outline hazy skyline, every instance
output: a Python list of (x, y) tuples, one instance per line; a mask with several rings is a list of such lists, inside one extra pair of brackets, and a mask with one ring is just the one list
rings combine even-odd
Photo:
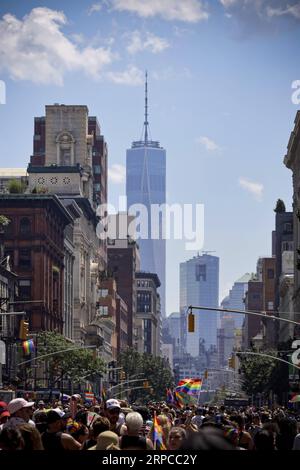
[[(140, 139), (143, 123), (143, 91), (144, 71), (148, 69), (149, 91), (149, 118), (152, 139), (159, 140), (167, 152), (167, 202), (172, 203), (203, 203), (205, 207), (205, 250), (213, 250), (220, 259), (220, 302), (238, 278), (246, 272), (255, 271), (257, 257), (271, 254), (271, 232), (274, 227), (275, 216), (273, 209), (279, 196), (285, 201), (287, 210), (291, 209), (292, 195), (291, 173), (282, 163), (298, 106), (292, 102), (292, 83), (300, 78), (298, 55), (300, 12), (300, 2), (293, 0), (216, 0), (211, 2), (171, 0), (105, 0), (101, 2), (85, 1), (79, 2), (50, 0), (2, 1), (0, 5), (0, 79), (6, 83), (6, 104), (0, 105), (0, 145), (1, 167), (26, 167), (32, 152), (33, 116), (43, 116), (46, 103), (87, 104), (91, 115), (97, 115), (109, 149), (109, 200), (117, 206), (118, 196), (125, 194), (125, 167), (126, 151), (132, 141)], [(191, 258), (195, 253), (184, 250), (184, 241), (169, 241), (167, 245), (167, 313), (179, 310), (179, 263)]]

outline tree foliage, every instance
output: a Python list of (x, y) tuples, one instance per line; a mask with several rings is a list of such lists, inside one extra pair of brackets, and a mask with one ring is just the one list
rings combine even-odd
[(86, 380), (95, 374), (100, 374), (105, 370), (104, 362), (99, 358), (94, 357), (93, 352), (87, 349), (75, 349), (76, 345), (69, 341), (63, 336), (55, 332), (50, 332), (40, 332), (37, 336), (37, 350), (38, 356), (40, 356), (62, 350), (74, 348), (74, 350), (62, 352), (44, 359), (43, 360), (46, 364), (52, 384), (55, 385), (63, 376), (65, 380), (67, 377), (75, 384), (81, 382), (85, 376)]
[(10, 219), (3, 215), (0, 215), (0, 228), (3, 227), (7, 226), (10, 222)]
[[(271, 391), (279, 392), (282, 387), (284, 373), (287, 366), (274, 359), (262, 356), (239, 355), (241, 373), (243, 374), (243, 389), (249, 396), (259, 394), (267, 395)], [(264, 353), (273, 356), (277, 357), (277, 351), (264, 351)]]
[(128, 348), (119, 355), (119, 363), (125, 372), (127, 378), (141, 378), (141, 382), (135, 382), (137, 386), (142, 386), (144, 380), (149, 382), (149, 388), (134, 390), (131, 391), (131, 400), (135, 401), (139, 399), (148, 400), (163, 400), (166, 396), (166, 388), (172, 387), (174, 385), (172, 372), (168, 362), (163, 358), (154, 356), (146, 353), (142, 354), (138, 353), (135, 349)]
[(25, 192), (26, 187), (25, 183), (16, 179), (12, 179), (14, 180), (10, 180), (8, 184), (8, 190), (10, 194), (21, 194)]

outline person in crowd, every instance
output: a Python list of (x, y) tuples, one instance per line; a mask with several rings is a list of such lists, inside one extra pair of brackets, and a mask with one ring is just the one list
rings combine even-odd
[(32, 412), (32, 408), (35, 402), (28, 402), (22, 398), (15, 398), (9, 402), (7, 408), (10, 416), (6, 423), (3, 425), (3, 429), (6, 427), (15, 427), (25, 423), (29, 423), (35, 425), (31, 420)]
[(67, 426), (67, 431), (69, 435), (73, 437), (76, 441), (80, 443), (83, 449), (83, 447), (89, 436), (89, 432), (87, 427), (83, 423), (79, 423), (75, 421), (72, 422), (72, 423)]
[(62, 431), (64, 426), (62, 419), (63, 415), (60, 415), (56, 410), (50, 410), (47, 414), (47, 429), (42, 435), (42, 440), (45, 450), (81, 450), (82, 445), (78, 442), (70, 435)]
[(83, 446), (83, 450), (87, 450), (97, 444), (97, 439), (99, 435), (103, 432), (108, 431), (110, 428), (110, 423), (108, 419), (104, 417), (100, 416), (93, 422), (90, 432), (90, 434), (89, 439), (85, 442)]
[(98, 436), (96, 445), (88, 449), (89, 451), (94, 450), (118, 450), (120, 449), (119, 444), (119, 436), (115, 433), (111, 431), (104, 431)]
[(232, 422), (237, 424), (238, 429), (239, 433), (238, 440), (238, 447), (240, 447), (247, 450), (252, 450), (254, 449), (254, 445), (253, 440), (250, 434), (245, 429), (245, 420), (243, 416), (241, 415), (235, 415), (230, 417), (230, 419)]
[(140, 434), (143, 426), (143, 419), (140, 413), (136, 412), (129, 412), (126, 417), (126, 433), (120, 437), (120, 448), (123, 450), (152, 450), (153, 446), (152, 441), (148, 438)]
[(178, 450), (182, 444), (183, 441), (187, 438), (187, 434), (185, 430), (185, 429), (178, 427), (172, 427), (169, 433), (168, 440), (168, 444), (167, 449), (170, 450)]
[(10, 412), (8, 411), (7, 404), (6, 402), (0, 401), (0, 431), (5, 423), (7, 422), (10, 417)]
[(121, 409), (119, 401), (115, 399), (110, 399), (106, 401), (105, 406), (105, 415), (108, 419), (110, 423), (110, 431), (114, 432), (118, 435), (120, 435), (120, 430), (123, 423), (119, 421), (119, 417)]
[(297, 434), (297, 421), (293, 418), (285, 417), (278, 420), (279, 432), (276, 438), (276, 448), (279, 450), (293, 450), (294, 440)]
[(260, 429), (255, 433), (254, 438), (254, 440), (255, 450), (260, 451), (273, 451), (275, 450), (275, 446), (274, 437), (272, 433), (265, 429)]
[(24, 443), (24, 446), (22, 450), (29, 451), (40, 450), (44, 450), (43, 446), (40, 432), (34, 427), (30, 424), (26, 423), (27, 424), (21, 424), (18, 428), (21, 432)]
[(20, 430), (16, 427), (7, 427), (3, 429), (2, 429), (0, 433), (0, 449), (3, 451), (14, 451), (23, 450), (25, 444)]

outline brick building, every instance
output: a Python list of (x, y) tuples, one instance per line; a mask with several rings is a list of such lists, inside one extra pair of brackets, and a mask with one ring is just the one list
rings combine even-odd
[(0, 212), (11, 220), (5, 228), (4, 243), (5, 256), (9, 256), (13, 271), (18, 275), (18, 299), (20, 303), (16, 305), (17, 311), (23, 310), (28, 313), (30, 325), (30, 331), (56, 330), (62, 334), (64, 321), (63, 313), (64, 265), (64, 230), (66, 226), (73, 223), (73, 218), (56, 195), (21, 194), (11, 195), (0, 195)]

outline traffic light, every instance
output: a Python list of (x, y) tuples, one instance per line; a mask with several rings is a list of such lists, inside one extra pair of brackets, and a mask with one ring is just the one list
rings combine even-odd
[(144, 381), (143, 384), (144, 389), (145, 388), (149, 388), (149, 381)]
[(206, 369), (204, 373), (204, 379), (206, 379), (207, 381), (208, 377), (208, 370)]
[(193, 313), (189, 313), (188, 316), (188, 332), (191, 333), (195, 332), (195, 315)]
[(235, 355), (232, 355), (228, 360), (228, 367), (232, 369), (235, 369)]
[(126, 375), (125, 371), (121, 370), (119, 373), (119, 379), (120, 381), (125, 380), (126, 380)]
[(25, 320), (22, 319), (20, 322), (19, 337), (21, 340), (25, 341), (28, 339), (29, 331), (29, 322)]

